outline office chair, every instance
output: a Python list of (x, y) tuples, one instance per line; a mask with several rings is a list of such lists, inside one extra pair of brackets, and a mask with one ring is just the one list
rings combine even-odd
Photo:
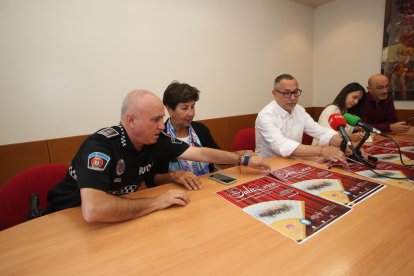
[(37, 194), (39, 198), (40, 208), (45, 209), (47, 204), (46, 198), (47, 196), (47, 192), (61, 181), (64, 177), (68, 170), (68, 166), (59, 164), (47, 164), (29, 168), (19, 173), (6, 182), (0, 189), (0, 231), (23, 222), (26, 220), (29, 214), (29, 198), (35, 194)]
[(307, 145), (311, 145), (313, 141), (313, 137), (305, 133), (303, 133), (302, 144)]
[(241, 130), (235, 135), (235, 136), (233, 140), (233, 151), (248, 150), (256, 151), (255, 150), (255, 128), (246, 128)]

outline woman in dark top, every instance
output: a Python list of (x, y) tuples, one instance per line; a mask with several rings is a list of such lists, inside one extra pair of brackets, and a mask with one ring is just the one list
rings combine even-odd
[[(171, 136), (177, 138), (177, 143), (185, 143), (195, 147), (207, 147), (219, 149), (219, 147), (211, 135), (209, 130), (204, 124), (197, 122), (193, 122), (195, 114), (195, 104), (199, 99), (199, 93), (198, 89), (187, 84), (174, 81), (167, 88), (164, 93), (163, 102), (169, 112), (170, 116), (165, 123), (165, 132)], [(208, 163), (192, 161), (181, 159), (177, 159), (167, 163), (157, 164), (153, 171), (155, 175), (154, 182), (160, 184), (171, 182), (180, 183), (189, 190), (197, 190), (202, 188), (202, 181), (196, 176), (215, 171), (214, 165)], [(150, 188), (154, 183), (150, 183)]]
[[(165, 131), (170, 135), (194, 147), (206, 147), (219, 149), (219, 147), (211, 135), (209, 130), (204, 124), (193, 121), (195, 114), (195, 104), (199, 99), (199, 90), (185, 83), (181, 83), (174, 81), (165, 90), (163, 98), (163, 102), (167, 109), (170, 116), (165, 123)], [(176, 159), (168, 164), (164, 164), (163, 168), (160, 168), (158, 172), (163, 173), (177, 171), (190, 171), (196, 175), (203, 175), (215, 170), (213, 164), (191, 161), (180, 159)]]

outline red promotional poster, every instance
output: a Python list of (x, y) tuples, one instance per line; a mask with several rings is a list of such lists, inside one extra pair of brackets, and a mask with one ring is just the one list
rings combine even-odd
[[(375, 157), (380, 161), (387, 162), (395, 164), (399, 164), (402, 165), (399, 152), (395, 149), (386, 148), (382, 148), (370, 146), (363, 146), (363, 150), (368, 154)], [(406, 152), (401, 152), (401, 157), (405, 165), (410, 165), (414, 164), (414, 153), (412, 152), (408, 152), (404, 151)]]
[[(377, 141), (370, 144), (371, 147), (378, 147), (392, 149), (397, 149), (397, 148), (396, 144), (392, 141), (387, 139), (382, 139), (384, 140)], [(395, 141), (397, 142), (399, 146), (401, 151), (414, 152), (414, 142), (399, 141)]]
[(300, 163), (298, 163), (287, 167), (270, 172), (276, 177), (284, 183), (295, 187), (304, 191), (327, 199), (342, 204), (352, 206), (366, 198), (377, 191), (385, 187), (384, 185), (352, 177), (331, 171)]
[(233, 187), (217, 192), (218, 195), (260, 221), (265, 224), (299, 243), (304, 241), (350, 211), (350, 207), (339, 204), (305, 192), (296, 188), (282, 183), (270, 176), (266, 176), (261, 178)]
[[(370, 178), (370, 179), (380, 181), (387, 184), (403, 188), (410, 190), (414, 190), (414, 167), (398, 165), (396, 164), (378, 161), (374, 170), (371, 170), (362, 164), (355, 162), (349, 162), (346, 164), (338, 163), (334, 164), (336, 167), (343, 168), (356, 174)], [(331, 161), (325, 164), (332, 166)]]

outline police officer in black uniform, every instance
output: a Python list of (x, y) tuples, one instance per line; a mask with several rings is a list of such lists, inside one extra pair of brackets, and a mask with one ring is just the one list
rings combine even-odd
[(102, 129), (90, 136), (81, 146), (71, 163), (67, 174), (62, 182), (49, 192), (48, 197), (48, 208), (47, 212), (53, 212), (64, 209), (81, 205), (81, 199), (79, 189), (87, 187), (97, 189), (113, 195), (122, 195), (136, 191), (144, 181), (148, 186), (153, 186), (153, 175), (151, 169), (155, 162), (162, 162), (166, 163), (180, 155), (188, 148), (188, 145), (178, 140), (171, 144), (171, 137), (161, 134), (156, 144), (148, 145), (144, 145), (141, 151), (138, 151), (131, 142), (124, 130), (122, 124), (119, 125)]

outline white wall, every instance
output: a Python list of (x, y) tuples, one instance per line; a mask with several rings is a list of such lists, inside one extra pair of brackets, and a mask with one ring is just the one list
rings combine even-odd
[[(337, 0), (319, 7), (315, 10), (314, 21), (314, 93), (313, 106), (324, 106), (332, 102), (339, 91), (347, 84), (355, 81), (366, 87), (368, 78), (372, 74), (381, 72), (381, 62), (385, 5), (385, 0), (351, 0), (343, 1)], [(413, 109), (414, 105), (412, 101), (396, 101), (395, 106), (399, 109)]]
[(102, 127), (118, 123), (121, 100), (127, 92), (135, 88), (146, 88), (161, 96), (166, 86), (175, 79), (198, 87), (201, 91), (201, 99), (197, 106), (197, 120), (258, 112), (271, 98), (272, 81), (277, 74), (288, 72), (297, 77), (305, 93), (301, 98), (301, 105), (312, 106), (313, 66), (313, 9), (294, 2), (283, 0), (99, 0), (0, 0), (0, 144), (6, 144), (91, 133)]
[[(72, 0), (0, 0), (0, 144), (14, 143), (91, 133), (101, 127), (117, 124), (119, 117), (120, 102), (126, 93), (135, 88), (146, 88), (161, 96), (166, 86), (173, 80), (185, 81), (201, 89), (201, 99), (197, 105), (197, 120), (258, 112), (272, 98), (270, 93), (274, 77), (281, 73), (291, 73), (297, 78), (304, 93), (298, 102), (303, 106), (323, 106), (331, 102), (341, 88), (349, 82), (356, 81), (365, 86), (368, 76), (380, 70), (385, 0), (336, 0), (315, 9), (286, 0)], [(398, 109), (413, 109), (413, 102), (395, 102)]]

